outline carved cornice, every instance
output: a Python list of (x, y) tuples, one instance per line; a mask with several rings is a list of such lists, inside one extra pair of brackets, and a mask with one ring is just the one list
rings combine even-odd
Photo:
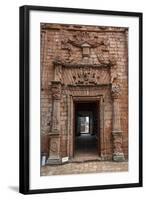
[[(72, 31), (70, 32), (74, 31), (87, 32), (85, 31), (92, 32), (96, 32), (94, 33), (98, 32), (100, 33), (109, 32), (123, 32), (127, 31), (127, 28), (121, 27), (116, 27), (100, 26), (87, 26), (89, 27), (85, 26), (77, 25), (55, 24), (43, 24), (42, 22), (41, 26), (41, 30), (55, 30), (60, 31), (58, 30), (63, 31), (61, 30), (68, 31)], [(88, 27), (88, 31), (87, 29)]]
[(93, 85), (91, 84), (85, 85), (87, 84), (76, 84), (78, 85), (73, 84), (69, 84), (66, 86), (75, 88), (78, 87), (85, 87), (83, 88), (87, 87), (85, 88), (90, 87), (91, 88), (104, 87), (108, 87), (112, 84), (109, 83), (105, 84), (99, 84), (97, 83)]
[(94, 68), (100, 68), (98, 69), (102, 68), (106, 68), (108, 69), (113, 65), (111, 64), (98, 64), (84, 63), (81, 62), (79, 63), (80, 62), (76, 63), (64, 62), (58, 59), (56, 59), (53, 61), (54, 65), (62, 65), (63, 67), (70, 68), (83, 68), (81, 67), (85, 68), (89, 67)]

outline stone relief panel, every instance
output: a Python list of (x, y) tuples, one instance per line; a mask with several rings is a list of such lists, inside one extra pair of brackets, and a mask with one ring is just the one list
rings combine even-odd
[[(64, 57), (60, 55), (58, 55), (56, 59), (61, 60), (62, 60), (65, 62), (71, 63), (75, 63), (77, 61), (81, 63), (86, 63), (107, 64), (112, 64), (112, 60), (114, 59), (110, 56), (109, 51), (109, 43), (107, 37), (101, 38), (98, 35), (98, 33), (93, 33), (86, 31), (77, 31), (70, 33), (68, 31), (62, 30), (61, 49), (65, 51), (66, 51), (67, 55), (68, 56)], [(77, 55), (77, 51), (80, 55), (81, 56), (76, 56), (76, 58), (72, 55)]]
[(79, 71), (78, 73), (74, 73), (73, 77), (74, 81), (74, 84), (79, 85), (96, 85), (99, 78), (100, 77), (96, 77), (96, 73), (92, 71), (88, 70), (83, 70), (85, 71)]
[(103, 70), (97, 69), (90, 67), (84, 67), (82, 68), (74, 68), (69, 69), (65, 68), (63, 71), (62, 78), (62, 83), (66, 85), (82, 86), (86, 85), (97, 86), (95, 85), (109, 84), (110, 82), (110, 75), (108, 70)]
[(52, 159), (57, 157), (59, 153), (59, 142), (60, 138), (58, 137), (51, 137), (50, 141), (49, 156), (49, 157), (53, 158)]

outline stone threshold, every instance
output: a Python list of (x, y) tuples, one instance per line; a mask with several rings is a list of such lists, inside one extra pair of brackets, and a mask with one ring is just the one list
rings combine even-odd
[(71, 158), (70, 163), (79, 163), (92, 162), (101, 161), (103, 160), (99, 157), (100, 158), (92, 159), (86, 159), (80, 160), (72, 159)]

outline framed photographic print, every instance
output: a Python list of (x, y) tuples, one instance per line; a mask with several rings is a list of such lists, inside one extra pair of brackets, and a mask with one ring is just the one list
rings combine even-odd
[(34, 6), (22, 6), (20, 9), (20, 192), (24, 194), (90, 190), (131, 187), (138, 187), (142, 186), (142, 13), (130, 12), (96, 10), (67, 8), (48, 7)]

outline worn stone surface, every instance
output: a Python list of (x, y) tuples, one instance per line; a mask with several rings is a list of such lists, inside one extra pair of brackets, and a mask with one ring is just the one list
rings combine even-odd
[(118, 172), (127, 171), (128, 169), (128, 163), (126, 162), (122, 162), (118, 163), (114, 162), (110, 162), (106, 161), (107, 162), (102, 162), (96, 161), (98, 162), (93, 162), (75, 163), (68, 163), (63, 165), (45, 166), (41, 168), (41, 176), (51, 175), (55, 175), (72, 174), (90, 173), (112, 172)]
[[(74, 150), (73, 143), (73, 102), (77, 100), (89, 100), (93, 99), (99, 102), (100, 106), (100, 158), (107, 160), (112, 160), (114, 151), (121, 150), (126, 160), (128, 157), (128, 56), (127, 52), (128, 38), (128, 28), (105, 27), (78, 25), (41, 24), (41, 152), (46, 154), (48, 157), (52, 152), (52, 146), (57, 145), (57, 155), (60, 159), (67, 156), (71, 159)], [(118, 115), (115, 109), (115, 116), (118, 117), (118, 130), (116, 131), (122, 133), (118, 141), (113, 138), (113, 115), (113, 91), (116, 99), (119, 92), (118, 101)], [(58, 136), (55, 141), (51, 137), (56, 129)]]

